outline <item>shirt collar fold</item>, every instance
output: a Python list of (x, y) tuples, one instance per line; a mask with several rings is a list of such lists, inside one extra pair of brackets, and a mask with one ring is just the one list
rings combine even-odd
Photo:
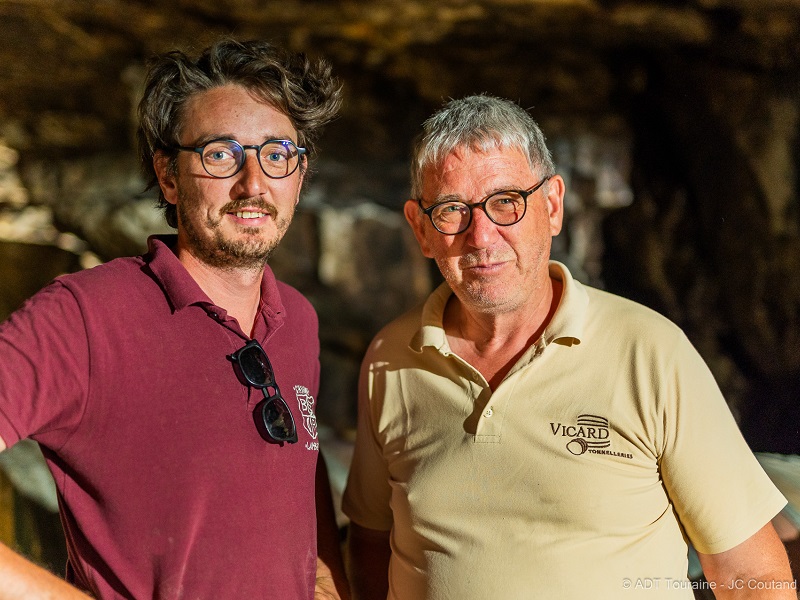
[[(173, 234), (150, 236), (147, 241), (148, 252), (143, 258), (164, 292), (174, 313), (192, 305), (198, 305), (215, 314), (221, 322), (227, 317), (227, 311), (223, 308), (215, 305), (185, 268), (173, 250), (177, 242), (177, 236)], [(261, 301), (258, 312), (264, 322), (266, 336), (277, 329), (285, 318), (285, 310), (274, 274), (267, 265), (261, 283)], [(262, 329), (258, 322), (255, 329)]]

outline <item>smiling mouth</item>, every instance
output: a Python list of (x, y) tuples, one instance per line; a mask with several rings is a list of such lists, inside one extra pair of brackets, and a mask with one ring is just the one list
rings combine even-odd
[(237, 211), (233, 213), (237, 218), (248, 219), (256, 219), (261, 218), (269, 214), (268, 212), (252, 211)]
[(276, 207), (260, 198), (250, 198), (230, 202), (220, 209), (220, 218), (226, 214), (238, 220), (255, 222), (261, 219), (271, 218), (276, 221), (278, 214)]

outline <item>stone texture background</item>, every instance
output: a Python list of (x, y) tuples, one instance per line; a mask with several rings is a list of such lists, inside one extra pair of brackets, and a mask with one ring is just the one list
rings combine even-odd
[(568, 186), (566, 227), (554, 249), (583, 281), (637, 299), (679, 322), (708, 361), (754, 449), (800, 453), (800, 201), (798, 191), (800, 96), (800, 0), (408, 0), (337, 1), (199, 0), (0, 0), (0, 318), (54, 275), (141, 250), (147, 234), (167, 230), (135, 168), (132, 116), (147, 56), (175, 47), (200, 49), (218, 34), (263, 38), (331, 60), (347, 91), (342, 117), (327, 130), (296, 220), (272, 263), (277, 273), (309, 296), (320, 313), (323, 371), (320, 417), (334, 441), (352, 438), (355, 415), (355, 382), (361, 353), (379, 326), (420, 300), (438, 279), (430, 263), (421, 258), (399, 210), (408, 193), (408, 148), (420, 122), (445, 99), (482, 91), (519, 100), (542, 125)]

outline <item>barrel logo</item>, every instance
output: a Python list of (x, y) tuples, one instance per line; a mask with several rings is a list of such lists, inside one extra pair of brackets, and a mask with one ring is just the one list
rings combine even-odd
[(617, 452), (609, 449), (611, 445), (611, 428), (607, 418), (591, 414), (580, 414), (574, 424), (566, 424), (558, 422), (551, 422), (550, 427), (553, 436), (565, 438), (565, 447), (572, 455), (579, 456), (589, 453), (594, 454), (615, 456), (630, 459), (634, 458), (632, 454), (624, 452)]

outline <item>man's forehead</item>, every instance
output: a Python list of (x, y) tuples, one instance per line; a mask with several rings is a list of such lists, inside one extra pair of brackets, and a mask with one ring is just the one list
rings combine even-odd
[(183, 132), (191, 131), (197, 137), (209, 138), (230, 137), (237, 138), (245, 131), (262, 141), (271, 137), (278, 138), (288, 138), (296, 142), (297, 133), (289, 117), (266, 98), (238, 84), (228, 84), (197, 92), (187, 99), (183, 109), (182, 128)]
[(445, 155), (438, 163), (430, 165), (423, 170), (422, 175), (423, 189), (430, 194), (468, 194), (486, 187), (493, 189), (500, 189), (522, 179), (527, 180), (532, 174), (526, 154), (519, 147), (494, 147), (483, 149), (466, 146), (460, 146)]

